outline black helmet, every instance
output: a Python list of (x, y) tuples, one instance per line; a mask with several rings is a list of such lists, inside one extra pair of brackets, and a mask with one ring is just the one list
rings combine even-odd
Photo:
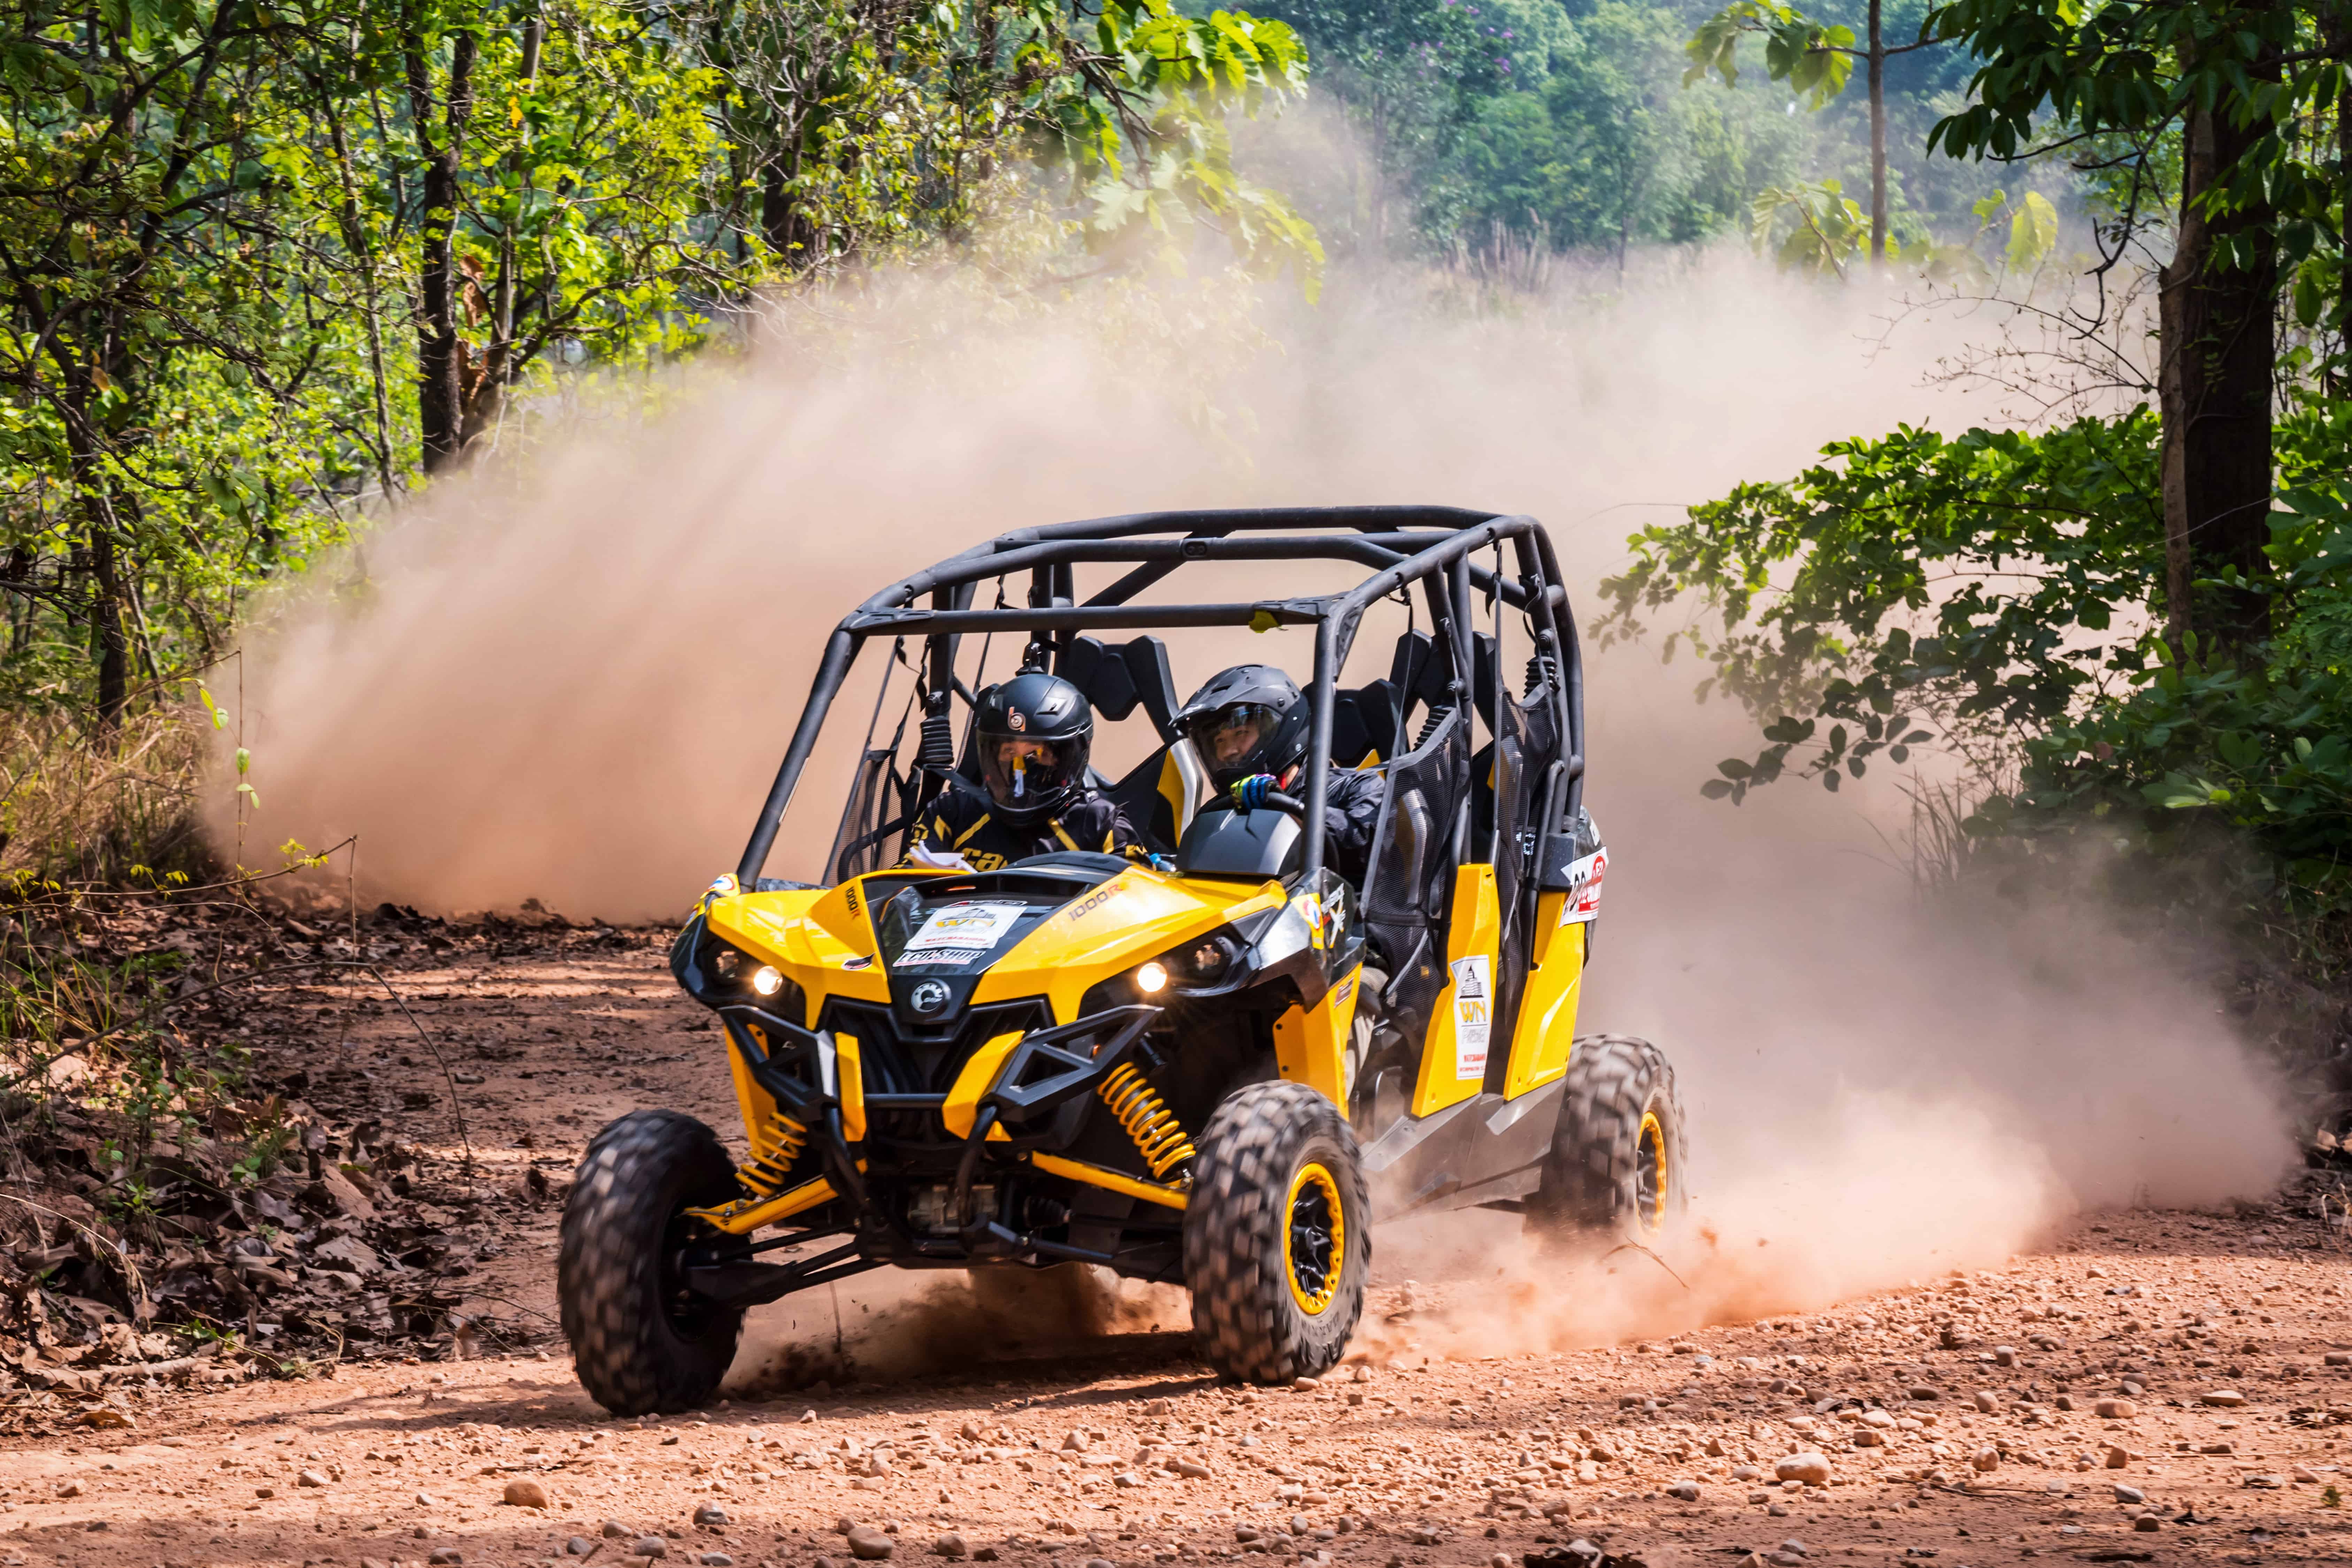
[(1247, 665), (1226, 669), (1210, 679), (1174, 717), (1178, 729), (1192, 744), (1217, 791), (1223, 792), (1242, 779), (1259, 773), (1279, 776), (1307, 753), (1310, 708), (1286, 673), (1267, 665)]
[(1093, 727), (1092, 710), (1083, 695), (1071, 682), (1044, 672), (1024, 672), (980, 693), (975, 725), (980, 772), (998, 813), (1014, 826), (1034, 826), (1062, 810), (1086, 787)]

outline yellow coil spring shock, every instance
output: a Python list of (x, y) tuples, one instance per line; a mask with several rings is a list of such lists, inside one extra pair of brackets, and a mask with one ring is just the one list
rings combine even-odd
[(1125, 1131), (1132, 1138), (1155, 1179), (1165, 1179), (1170, 1171), (1194, 1159), (1197, 1151), (1180, 1122), (1134, 1065), (1124, 1062), (1108, 1075), (1097, 1092)]
[(767, 1198), (782, 1188), (808, 1136), (806, 1127), (780, 1110), (773, 1114), (764, 1130), (763, 1142), (771, 1145), (765, 1153), (756, 1153), (738, 1172), (740, 1181), (757, 1197)]

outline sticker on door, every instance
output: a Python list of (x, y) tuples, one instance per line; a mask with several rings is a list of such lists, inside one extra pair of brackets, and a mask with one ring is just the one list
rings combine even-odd
[(1492, 1014), (1491, 973), (1488, 955), (1477, 954), (1454, 962), (1450, 966), (1454, 985), (1455, 1075), (1456, 1080), (1483, 1077), (1487, 1058)]

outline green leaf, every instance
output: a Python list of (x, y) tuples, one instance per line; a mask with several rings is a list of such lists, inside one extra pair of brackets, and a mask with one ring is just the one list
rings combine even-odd
[(2056, 211), (2048, 199), (2036, 192), (2028, 192), (2019, 203), (2011, 218), (2006, 254), (2007, 266), (2013, 271), (2031, 271), (2056, 245), (2059, 227)]

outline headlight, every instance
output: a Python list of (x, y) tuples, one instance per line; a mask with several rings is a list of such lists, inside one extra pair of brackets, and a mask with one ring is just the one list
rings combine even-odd
[(1143, 994), (1156, 994), (1166, 988), (1170, 981), (1170, 973), (1166, 965), (1156, 959), (1140, 964), (1134, 973), (1137, 986)]
[(784, 984), (784, 976), (772, 965), (762, 965), (752, 973), (751, 984), (756, 994), (763, 998), (772, 997), (781, 991)]
[(1192, 947), (1186, 953), (1184, 961), (1189, 979), (1194, 984), (1212, 984), (1223, 977), (1234, 961), (1234, 951), (1229, 939), (1213, 935)]

